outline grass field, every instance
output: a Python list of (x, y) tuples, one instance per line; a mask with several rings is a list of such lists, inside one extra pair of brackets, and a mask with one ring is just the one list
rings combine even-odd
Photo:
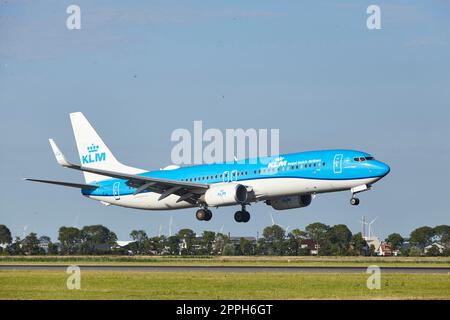
[(0, 256), (0, 264), (56, 264), (65, 265), (69, 264), (86, 265), (104, 264), (125, 265), (153, 265), (157, 266), (172, 265), (182, 266), (187, 265), (218, 266), (253, 266), (257, 265), (264, 266), (366, 266), (375, 264), (381, 267), (386, 266), (446, 267), (450, 267), (450, 257), (316, 257), (310, 256), (278, 257), (268, 256), (264, 257), (244, 256), (220, 257), (160, 256), (78, 256)]
[(0, 271), (0, 299), (421, 299), (450, 299), (450, 276), (443, 274), (382, 274), (380, 290), (370, 290), (366, 288), (367, 274), (344, 274), (266, 273), (251, 273), (191, 272), (187, 273), (177, 272), (125, 272), (81, 271), (81, 290), (68, 290), (66, 286), (67, 274), (63, 271)]

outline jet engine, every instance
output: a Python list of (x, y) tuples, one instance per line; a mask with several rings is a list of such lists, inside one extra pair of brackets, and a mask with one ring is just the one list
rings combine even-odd
[(310, 205), (312, 200), (312, 196), (310, 195), (299, 195), (295, 196), (291, 196), (275, 199), (265, 201), (267, 205), (271, 205), (274, 209), (279, 210), (283, 210), (288, 209), (305, 207)]
[(240, 203), (245, 203), (248, 198), (248, 193), (247, 189), (244, 185), (240, 184), (226, 183), (227, 184), (213, 186), (207, 190), (204, 196), (204, 199), (208, 206), (214, 207), (219, 206), (233, 205)]

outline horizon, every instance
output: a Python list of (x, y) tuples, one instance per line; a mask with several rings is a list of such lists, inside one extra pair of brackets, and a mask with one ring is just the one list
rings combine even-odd
[[(0, 224), (6, 224), (14, 235), (33, 232), (56, 239), (58, 226), (102, 224), (117, 233), (118, 238), (125, 239), (134, 228), (154, 235), (162, 224), (167, 231), (170, 220), (174, 229), (189, 228), (197, 232), (225, 229), (234, 234), (255, 234), (271, 222), (271, 214), (278, 225), (303, 227), (318, 220), (328, 225), (345, 224), (352, 230), (360, 230), (360, 217), (375, 218), (374, 231), (383, 239), (393, 231), (405, 235), (415, 228), (426, 225), (436, 226), (448, 223), (450, 171), (444, 165), (450, 162), (450, 59), (450, 6), (448, 1), (399, 1), (396, 5), (387, 0), (378, 1), (382, 14), (381, 30), (369, 30), (366, 25), (368, 1), (327, 2), (322, 0), (309, 3), (252, 0), (244, 3), (221, 0), (206, 4), (188, 0), (181, 3), (77, 1), (82, 11), (81, 30), (67, 30), (67, 10), (72, 1), (47, 2), (21, 1), (2, 3), (0, 13), (0, 103), (2, 107), (0, 177), (3, 187), (0, 196)], [(54, 137), (68, 159), (79, 159), (68, 115), (73, 110), (82, 111), (121, 162), (140, 168), (160, 168), (171, 164), (172, 133), (179, 128), (191, 128), (194, 120), (202, 120), (204, 128), (216, 128), (223, 133), (230, 128), (256, 128), (279, 129), (280, 153), (287, 154), (295, 151), (339, 148), (363, 150), (391, 167), (391, 173), (367, 192), (360, 194), (361, 204), (356, 207), (349, 206), (350, 192), (323, 194), (316, 197), (308, 207), (279, 212), (264, 204), (251, 205), (252, 220), (246, 224), (234, 223), (233, 216), (236, 207), (214, 208), (214, 218), (207, 223), (195, 220), (195, 208), (172, 211), (140, 211), (103, 205), (82, 197), (78, 191), (55, 186), (31, 184), (20, 179), (27, 177), (82, 182), (82, 173), (62, 169), (56, 163), (47, 139)]]

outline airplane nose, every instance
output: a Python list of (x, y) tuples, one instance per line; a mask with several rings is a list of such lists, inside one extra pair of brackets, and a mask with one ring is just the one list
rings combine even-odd
[(375, 165), (375, 170), (379, 176), (383, 177), (387, 175), (390, 171), (390, 167), (386, 164), (382, 162), (378, 161)]

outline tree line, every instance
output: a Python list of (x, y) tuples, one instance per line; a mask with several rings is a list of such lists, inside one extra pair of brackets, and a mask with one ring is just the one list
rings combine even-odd
[[(144, 230), (133, 230), (130, 234), (131, 242), (122, 246), (118, 246), (116, 234), (103, 225), (97, 225), (85, 226), (81, 229), (74, 227), (61, 227), (58, 232), (58, 242), (52, 242), (49, 236), (39, 236), (35, 233), (30, 233), (22, 239), (18, 237), (12, 238), (10, 230), (4, 225), (0, 225), (0, 254), (5, 255), (97, 255), (101, 254), (132, 255), (275, 255), (286, 255), (291, 256), (316, 254), (326, 256), (367, 255), (376, 255), (375, 247), (367, 242), (360, 233), (353, 234), (347, 226), (343, 224), (329, 226), (319, 222), (307, 225), (304, 230), (294, 229), (288, 233), (282, 227), (275, 225), (264, 228), (262, 236), (258, 238), (234, 237), (221, 233), (205, 230), (200, 236), (190, 229), (181, 229), (173, 236), (148, 236)], [(398, 250), (402, 256), (439, 255), (450, 256), (450, 225), (440, 225), (433, 228), (426, 226), (415, 229), (410, 233), (409, 238), (403, 238), (399, 233), (392, 233), (384, 241), (394, 250)], [(441, 249), (433, 246), (427, 250), (424, 249), (434, 243), (440, 243)]]

